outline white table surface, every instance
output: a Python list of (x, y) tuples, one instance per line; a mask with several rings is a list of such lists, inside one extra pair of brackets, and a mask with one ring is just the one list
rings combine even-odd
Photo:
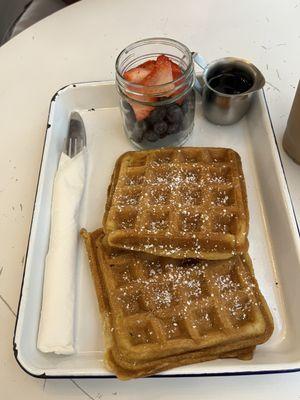
[(20, 398), (33, 400), (40, 399), (172, 399), (268, 399), (300, 399), (300, 373), (255, 376), (165, 379), (144, 379), (125, 383), (114, 380), (41, 380), (30, 377), (21, 370), (14, 359), (12, 348), (12, 340), (23, 270), (23, 263), (30, 225), (50, 99), (59, 88), (71, 82), (112, 79), (114, 74), (114, 61), (119, 51), (132, 41), (151, 36), (166, 36), (175, 38), (201, 53), (209, 60), (224, 56), (233, 55), (251, 59), (262, 71), (267, 79), (266, 93), (297, 217), (300, 222), (300, 195), (299, 176), (300, 168), (281, 151), (281, 140), (299, 77), (300, 51), (300, 0), (229, 0), (225, 1), (183, 0), (148, 1), (138, 0), (85, 0), (58, 12), (30, 28), (0, 48), (0, 130), (1, 146), (0, 171), (0, 398), (7, 400)]

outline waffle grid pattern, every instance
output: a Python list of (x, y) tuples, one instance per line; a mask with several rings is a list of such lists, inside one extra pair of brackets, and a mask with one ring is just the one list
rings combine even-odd
[(146, 253), (139, 253), (110, 247), (102, 229), (89, 233), (82, 229), (81, 234), (85, 241), (99, 306), (103, 318), (106, 347), (104, 362), (120, 379), (128, 379), (146, 376), (179, 366), (222, 358), (234, 357), (246, 360), (251, 359), (256, 345), (263, 343), (269, 338), (273, 330), (272, 316), (255, 280), (251, 261), (248, 255), (233, 257), (229, 260), (209, 261), (191, 259), (179, 260), (154, 256)]
[(104, 222), (104, 228), (109, 237), (110, 245), (162, 255), (170, 254), (175, 258), (191, 257), (202, 258), (230, 258), (234, 253), (247, 251), (248, 215), (244, 182), (239, 156), (233, 150), (212, 148), (184, 148), (180, 149), (165, 149), (153, 151), (126, 153), (121, 159), (113, 177)]
[(266, 326), (259, 299), (256, 295), (256, 287), (253, 276), (249, 272), (246, 261), (237, 256), (228, 261), (211, 261), (208, 265), (205, 261), (189, 260), (179, 260), (159, 258), (137, 257), (132, 253), (109, 249), (105, 256), (104, 278), (108, 290), (116, 328), (120, 334), (117, 339), (120, 347), (137, 356), (141, 347), (145, 353), (145, 345), (151, 357), (155, 358), (162, 355), (162, 349), (166, 351), (186, 348), (190, 350), (200, 349), (233, 341), (238, 341), (251, 337), (257, 337), (265, 332)]

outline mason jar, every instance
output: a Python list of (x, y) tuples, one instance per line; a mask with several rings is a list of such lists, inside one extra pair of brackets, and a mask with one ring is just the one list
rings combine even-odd
[[(120, 107), (124, 131), (127, 136), (134, 146), (139, 149), (145, 149), (174, 146), (180, 146), (186, 141), (192, 132), (194, 124), (195, 104), (195, 95), (193, 87), (195, 80), (195, 75), (192, 54), (186, 46), (175, 40), (166, 38), (149, 38), (130, 44), (118, 56), (116, 62), (116, 84), (120, 99)], [(136, 68), (156, 61), (163, 57), (169, 59), (172, 64), (179, 73), (176, 77), (172, 76), (171, 81), (160, 84), (152, 84), (145, 86), (143, 82), (135, 84), (124, 77)]]

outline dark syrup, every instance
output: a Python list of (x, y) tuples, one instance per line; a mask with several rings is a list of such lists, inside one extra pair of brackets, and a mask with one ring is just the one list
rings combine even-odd
[(211, 88), (221, 93), (232, 95), (239, 94), (243, 93), (249, 90), (252, 86), (253, 82), (248, 79), (243, 75), (235, 72), (236, 73), (223, 73), (210, 78), (208, 82)]

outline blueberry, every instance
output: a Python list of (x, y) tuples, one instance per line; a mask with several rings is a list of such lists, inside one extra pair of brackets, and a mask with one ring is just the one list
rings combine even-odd
[(175, 123), (175, 122), (179, 123), (182, 122), (183, 116), (183, 114), (180, 107), (176, 104), (173, 104), (169, 106), (167, 110), (167, 114), (166, 116), (167, 120), (171, 123)]
[(138, 121), (135, 126), (136, 126), (137, 130), (138, 129), (144, 133), (147, 131), (148, 127), (149, 127), (147, 121), (145, 120), (141, 120), (143, 121)]
[(139, 128), (138, 130), (135, 126), (134, 128), (131, 135), (131, 139), (138, 143), (142, 141), (143, 137), (143, 133)]
[(177, 122), (176, 122), (169, 124), (167, 131), (168, 136), (169, 135), (176, 134), (180, 131), (181, 128), (181, 124)]
[(168, 127), (168, 124), (164, 121), (158, 121), (160, 122), (156, 122), (153, 126), (153, 129), (156, 134), (161, 138), (162, 138), (166, 135)]
[(136, 142), (139, 143), (143, 140), (143, 134), (139, 131), (134, 131), (131, 136), (131, 139)]
[(132, 110), (132, 107), (131, 106), (127, 101), (123, 100), (122, 103), (123, 109), (128, 111)]
[(144, 136), (146, 140), (147, 140), (151, 142), (156, 142), (159, 138), (158, 134), (156, 133), (152, 130), (148, 130), (145, 134)]
[(121, 109), (125, 117), (126, 121), (133, 122), (137, 121), (136, 120), (135, 114), (133, 109), (131, 105), (127, 102), (124, 99), (121, 103)]
[(125, 118), (125, 125), (128, 131), (129, 129), (129, 131), (133, 130), (134, 126), (135, 126), (135, 122), (130, 119)]
[(126, 110), (124, 113), (126, 120), (131, 122), (135, 122), (136, 120), (135, 114), (132, 108), (130, 110)]
[(132, 134), (131, 137), (134, 141), (139, 142), (141, 142), (143, 138), (144, 134), (147, 130), (148, 129), (148, 125), (146, 121), (143, 120), (143, 121), (136, 122), (132, 130)]
[(187, 98), (183, 101), (183, 102), (181, 106), (181, 109), (184, 115), (185, 114), (188, 112), (189, 108), (189, 102)]
[(149, 116), (149, 120), (151, 124), (155, 124), (157, 122), (161, 121), (165, 118), (166, 114), (166, 108), (162, 106), (158, 106), (160, 107), (156, 107), (153, 111), (152, 110)]

